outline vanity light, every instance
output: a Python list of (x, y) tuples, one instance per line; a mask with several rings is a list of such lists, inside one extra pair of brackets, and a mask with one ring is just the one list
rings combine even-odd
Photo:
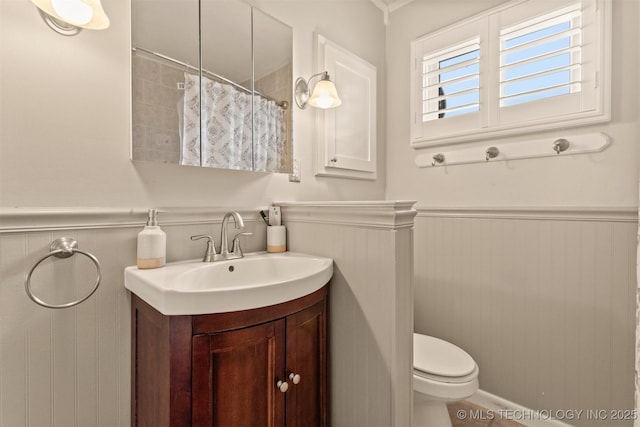
[[(308, 104), (314, 107), (323, 109), (334, 108), (342, 104), (342, 102), (338, 95), (335, 85), (330, 79), (328, 72), (326, 71), (311, 76), (308, 81), (301, 77), (296, 80), (295, 91), (295, 100), (299, 108), (304, 109)], [(311, 96), (309, 96), (310, 90), (309, 85), (312, 79), (319, 76), (323, 76), (316, 84), (313, 89)]]
[(99, 30), (108, 28), (110, 24), (109, 18), (105, 13), (101, 4), (100, 0), (31, 0), (38, 7), (41, 14), (46, 23), (55, 31), (63, 35), (74, 35), (79, 33), (82, 28), (88, 29)]

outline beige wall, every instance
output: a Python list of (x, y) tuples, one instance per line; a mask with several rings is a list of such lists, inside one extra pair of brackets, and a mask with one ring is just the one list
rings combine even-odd
[[(30, 0), (0, 0), (0, 425), (129, 425), (129, 299), (122, 282), (123, 267), (135, 263), (135, 238), (143, 223), (142, 209), (149, 207), (208, 207), (183, 211), (187, 218), (172, 223), (167, 213), (160, 217), (168, 234), (168, 261), (199, 257), (203, 248), (188, 240), (189, 234), (219, 232), (220, 213), (232, 207), (254, 213), (249, 227), (263, 226), (254, 209), (275, 200), (372, 200), (384, 198), (384, 165), (380, 166), (377, 182), (313, 177), (313, 111), (294, 108), (294, 153), (301, 162), (302, 183), (289, 183), (287, 175), (204, 169), (154, 163), (134, 163), (129, 159), (131, 126), (129, 13), (128, 1), (102, 0), (112, 24), (108, 31), (84, 31), (76, 37), (63, 37), (48, 29)], [(342, 1), (260, 1), (263, 10), (293, 27), (294, 77), (316, 73), (313, 63), (313, 31), (318, 31), (379, 67), (379, 105), (384, 105), (384, 26), (381, 12), (368, 0)], [(96, 295), (77, 308), (59, 311), (44, 309), (27, 300), (23, 281), (28, 268), (47, 251), (49, 242), (63, 235), (76, 236), (82, 249), (93, 252), (103, 263), (103, 282)], [(409, 413), (395, 414), (398, 407), (410, 408), (409, 369), (404, 370), (405, 384), (402, 403), (386, 401), (384, 414), (406, 419)], [(247, 250), (264, 248), (264, 227), (253, 239)], [(385, 109), (378, 110), (378, 135), (384, 135)], [(378, 158), (384, 158), (384, 142), (380, 140)], [(380, 393), (389, 400), (393, 394), (387, 388)], [(86, 216), (79, 207), (96, 208)], [(63, 274), (60, 281), (75, 273), (73, 269)], [(408, 345), (403, 366), (409, 367)]]
[[(416, 198), (420, 206), (415, 235), (415, 330), (446, 338), (468, 350), (480, 364), (480, 388), (534, 409), (633, 409), (634, 372), (635, 248), (637, 216), (632, 213), (626, 221), (584, 219), (597, 211), (631, 212), (638, 207), (638, 48), (627, 40), (638, 40), (638, 2), (634, 0), (613, 0), (612, 122), (608, 124), (583, 128), (580, 132), (603, 132), (611, 136), (613, 143), (603, 153), (419, 169), (413, 164), (417, 151), (409, 148), (409, 43), (414, 38), (500, 4), (501, 0), (451, 0), (446, 2), (417, 0), (392, 13), (387, 31), (387, 198)], [(527, 140), (527, 136), (490, 140), (490, 145)], [(605, 421), (590, 423), (582, 418), (575, 425), (607, 425)], [(541, 132), (535, 138), (553, 137), (554, 132)], [(464, 146), (483, 146), (489, 142), (476, 141)]]
[[(136, 237), (145, 217), (144, 212), (130, 212), (128, 209), (18, 210), (11, 213), (0, 212), (0, 426), (130, 426), (130, 294), (123, 286), (123, 269), (135, 263)], [(412, 392), (411, 336), (413, 311), (410, 309), (414, 211), (410, 202), (317, 203), (298, 206), (289, 204), (282, 210), (288, 228), (290, 250), (329, 256), (335, 260), (335, 274), (331, 287), (332, 426), (410, 426)], [(102, 281), (96, 293), (78, 306), (63, 310), (48, 310), (29, 301), (24, 289), (24, 280), (33, 263), (46, 254), (51, 241), (62, 236), (76, 237), (80, 249), (95, 254), (102, 266)], [(189, 241), (190, 234), (212, 234), (218, 243), (222, 218), (226, 209), (183, 209), (164, 214), (163, 229), (167, 233), (167, 261), (195, 259), (203, 255), (204, 243)], [(34, 273), (32, 284), (35, 293), (47, 302), (62, 303), (72, 299), (70, 292), (85, 293), (87, 285), (93, 283), (94, 266), (80, 254), (66, 260), (44, 261)], [(242, 244), (247, 252), (265, 248), (265, 225), (253, 209), (241, 210), (247, 230), (255, 234)], [(354, 242), (366, 242), (366, 250), (353, 250)], [(65, 291), (69, 300), (56, 299)]]
[[(456, 166), (420, 169), (415, 166), (414, 159), (420, 152), (409, 147), (409, 84), (410, 40), (502, 3), (502, 0), (450, 0), (445, 2), (432, 0), (417, 0), (392, 13), (387, 31), (387, 141), (388, 197), (417, 199), (420, 204), (431, 206), (495, 207), (510, 206), (612, 206), (629, 207), (638, 205), (638, 92), (638, 48), (630, 40), (639, 40), (637, 20), (639, 3), (634, 0), (613, 0), (612, 120), (610, 124), (579, 128), (580, 133), (603, 132), (611, 137), (613, 144), (603, 152), (597, 154), (553, 157)], [(457, 147), (496, 145), (513, 141), (527, 140), (527, 135), (510, 138), (496, 138)], [(551, 144), (557, 131), (535, 133), (535, 139), (548, 137)]]
[(413, 222), (416, 211), (411, 208), (414, 202), (390, 202), (354, 203), (345, 202), (326, 205), (313, 203), (284, 205), (283, 218), (287, 218), (288, 241), (290, 250), (334, 258), (334, 274), (330, 290), (330, 315), (331, 425), (335, 427), (411, 427), (412, 389), (412, 338), (413, 312), (411, 308), (412, 294)]
[[(0, 6), (0, 208), (19, 206), (108, 206), (131, 207), (166, 206), (260, 206), (274, 200), (380, 199), (384, 197), (384, 173), (374, 182), (322, 178), (316, 179), (312, 174), (313, 111), (294, 108), (294, 153), (301, 161), (302, 183), (289, 183), (287, 175), (204, 169), (149, 163), (134, 163), (129, 160), (130, 128), (130, 13), (127, 1), (105, 0), (104, 7), (111, 20), (111, 27), (105, 31), (84, 31), (76, 37), (64, 37), (53, 32), (44, 24), (33, 4), (27, 0), (1, 0)], [(381, 12), (368, 0), (342, 2), (312, 1), (303, 2), (275, 1), (262, 2), (263, 10), (292, 27), (294, 32), (294, 77), (314, 74), (312, 34), (317, 30), (376, 65), (380, 71), (379, 85), (384, 85), (384, 26)], [(384, 134), (385, 110), (378, 111), (380, 135)], [(384, 91), (380, 90), (379, 105), (384, 105)], [(379, 154), (383, 155), (384, 143), (380, 143)]]
[[(0, 216), (0, 427), (57, 425), (62, 426), (130, 426), (130, 295), (123, 285), (124, 267), (135, 264), (136, 237), (144, 220), (144, 213), (132, 213), (126, 209), (40, 211), (24, 210)], [(62, 310), (53, 310), (41, 307), (29, 300), (24, 289), (25, 276), (37, 260), (46, 254), (51, 241), (63, 236), (75, 237), (80, 249), (94, 254), (101, 264), (102, 280), (95, 294), (80, 305)], [(59, 304), (72, 301), (74, 296), (81, 297), (94, 280), (95, 268), (83, 255), (75, 255), (70, 259), (43, 262), (34, 272), (31, 284), (36, 295), (48, 303)], [(203, 255), (203, 243), (189, 241), (189, 235), (212, 234), (218, 243), (223, 210), (184, 210), (178, 215), (166, 214), (163, 228), (167, 234), (167, 259), (171, 261), (194, 259)], [(242, 211), (248, 231), (255, 232), (255, 237), (245, 242), (245, 250), (259, 250), (265, 246), (265, 226), (254, 211)]]
[(616, 422), (609, 419), (587, 419), (586, 410), (632, 410), (634, 402), (635, 298), (635, 266), (637, 215), (633, 210), (621, 212), (514, 211), (423, 210), (417, 214), (415, 238), (417, 245), (415, 255), (415, 331), (447, 339), (468, 351), (480, 366), (480, 389), (528, 407), (543, 410), (584, 410), (585, 414), (578, 420), (564, 420), (575, 426), (629, 426), (630, 422)]

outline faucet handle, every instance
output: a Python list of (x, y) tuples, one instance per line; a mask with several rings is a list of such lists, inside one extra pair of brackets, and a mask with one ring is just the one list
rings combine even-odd
[(243, 257), (243, 253), (241, 248), (240, 245), (240, 237), (251, 236), (254, 234), (250, 232), (243, 232), (235, 235), (232, 245), (232, 253), (238, 255), (239, 257)]
[(195, 235), (190, 237), (191, 240), (194, 241), (202, 239), (207, 239), (207, 246), (205, 254), (203, 258), (203, 262), (209, 262), (213, 261), (216, 254), (215, 246), (213, 237), (208, 235)]

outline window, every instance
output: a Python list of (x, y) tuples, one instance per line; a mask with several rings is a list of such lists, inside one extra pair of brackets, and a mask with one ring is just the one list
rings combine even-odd
[(611, 2), (595, 0), (543, 2), (520, 0), (492, 10), (414, 41), (412, 45), (413, 64), (412, 115), (412, 146), (418, 147), (466, 141), (553, 128), (575, 126), (609, 120), (610, 14)]
[(500, 107), (506, 107), (537, 100), (581, 91), (581, 15), (578, 3), (568, 8), (501, 30), (500, 35)]
[(423, 106), (422, 110), (423, 116), (423, 121), (435, 120), (479, 111), (479, 87), (480, 69), (479, 62), (480, 56), (479, 39), (477, 38), (461, 45), (432, 54), (423, 59)]

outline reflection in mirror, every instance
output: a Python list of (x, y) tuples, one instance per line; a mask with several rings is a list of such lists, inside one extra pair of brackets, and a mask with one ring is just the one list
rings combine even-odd
[(291, 171), (291, 126), (292, 76), (292, 28), (240, 1), (198, 0), (132, 0), (132, 46), (133, 112), (132, 159), (139, 160), (232, 169), (287, 173)]
[(254, 169), (260, 171), (278, 171), (290, 173), (292, 169), (291, 136), (291, 110), (290, 106), (292, 101), (292, 43), (291, 28), (283, 24), (259, 10), (253, 10), (254, 58), (254, 89), (259, 96), (254, 97)]
[[(179, 103), (184, 93), (185, 73), (199, 76), (199, 44), (198, 17), (199, 5), (198, 0), (132, 0), (132, 49), (132, 92), (132, 159), (137, 160), (152, 161), (168, 163), (180, 163), (180, 142), (181, 116), (179, 112)], [(159, 52), (162, 56), (154, 55), (153, 52)]]
[[(252, 155), (253, 145), (252, 126), (252, 64), (251, 7), (245, 3), (236, 1), (201, 0), (201, 50), (203, 71), (202, 76), (201, 109), (202, 118), (201, 143), (197, 152), (183, 150), (185, 155), (183, 164), (193, 164), (199, 160), (201, 166), (245, 170), (253, 170)], [(192, 96), (198, 96), (195, 91)]]

